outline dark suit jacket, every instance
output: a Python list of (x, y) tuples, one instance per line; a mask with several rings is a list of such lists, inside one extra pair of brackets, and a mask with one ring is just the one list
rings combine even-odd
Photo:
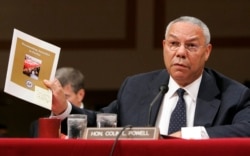
[[(213, 70), (205, 68), (204, 70), (198, 94), (196, 109), (195, 111), (194, 126), (204, 126), (211, 138), (216, 137), (241, 137), (250, 136), (250, 90), (243, 85)], [(129, 77), (125, 80), (120, 89), (116, 100), (106, 107), (99, 111), (104, 112), (112, 112), (118, 114), (118, 126), (122, 126), (131, 125), (136, 127), (141, 126), (147, 126), (148, 122), (148, 117), (149, 105), (154, 98), (159, 93), (159, 89), (162, 84), (168, 84), (169, 76), (168, 72), (165, 70), (160, 70), (147, 73), (145, 73)], [(96, 112), (84, 109), (84, 111), (73, 106), (72, 113), (84, 113), (88, 115), (88, 126), (95, 126), (96, 122)], [(162, 100), (163, 95), (152, 107), (152, 115), (150, 119), (150, 124), (155, 125), (157, 116)], [(65, 121), (63, 126), (66, 126)]]

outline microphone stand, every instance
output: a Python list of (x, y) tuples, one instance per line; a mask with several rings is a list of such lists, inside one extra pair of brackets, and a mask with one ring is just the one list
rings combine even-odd
[(159, 89), (160, 91), (153, 100), (150, 104), (149, 107), (148, 116), (148, 120), (147, 125), (150, 127), (151, 126), (150, 123), (151, 116), (152, 108), (155, 103), (159, 98), (161, 95), (165, 94), (168, 90), (168, 86), (166, 85), (161, 85)]
[(116, 135), (115, 142), (113, 144), (110, 154), (110, 156), (113, 156), (114, 150), (118, 141), (119, 138), (123, 131), (124, 131), (128, 128), (130, 128), (131, 130), (132, 126), (133, 125), (126, 125), (126, 126), (122, 128), (122, 129), (117, 136)]

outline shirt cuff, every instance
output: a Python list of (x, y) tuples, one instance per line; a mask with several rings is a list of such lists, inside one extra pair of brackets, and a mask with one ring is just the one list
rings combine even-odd
[(53, 113), (51, 113), (50, 118), (57, 118), (63, 120), (68, 117), (68, 116), (70, 113), (72, 109), (72, 106), (70, 102), (68, 100), (67, 103), (68, 105), (66, 109), (62, 114), (58, 115), (53, 115)]
[(181, 128), (181, 134), (183, 139), (209, 139), (209, 137), (204, 127), (202, 126), (198, 126), (196, 127), (185, 127)]

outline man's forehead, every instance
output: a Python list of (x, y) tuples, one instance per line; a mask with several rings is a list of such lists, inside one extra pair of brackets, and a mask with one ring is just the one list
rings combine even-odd
[[(192, 36), (191, 34), (190, 36), (186, 36), (185, 39), (188, 41), (194, 41), (199, 40), (199, 36), (198, 35), (194, 35)], [(167, 37), (169, 39), (180, 39), (181, 36), (173, 34), (170, 33)]]
[(202, 30), (198, 25), (188, 22), (179, 22), (172, 24), (170, 28), (166, 37), (169, 38), (176, 38), (176, 39), (180, 37), (183, 37), (187, 39), (188, 40), (197, 40), (201, 37), (199, 36), (203, 36)]

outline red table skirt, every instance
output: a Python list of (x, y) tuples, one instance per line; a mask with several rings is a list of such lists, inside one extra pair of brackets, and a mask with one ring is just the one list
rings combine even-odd
[[(250, 155), (250, 138), (232, 138), (230, 139), (219, 139), (197, 140), (168, 139), (162, 140), (118, 140), (113, 153), (114, 156), (126, 156), (141, 155), (145, 156), (154, 155), (169, 155), (173, 156), (177, 155), (194, 156), (199, 156), (224, 155), (231, 156)], [(48, 156), (52, 155), (57, 156), (82, 156), (86, 155), (95, 156), (106, 155), (106, 156), (110, 155), (111, 149), (114, 143), (114, 140), (76, 140), (70, 139), (66, 140), (60, 139), (43, 139), (21, 138), (0, 138), (0, 156), (15, 156), (19, 155), (26, 156)]]

